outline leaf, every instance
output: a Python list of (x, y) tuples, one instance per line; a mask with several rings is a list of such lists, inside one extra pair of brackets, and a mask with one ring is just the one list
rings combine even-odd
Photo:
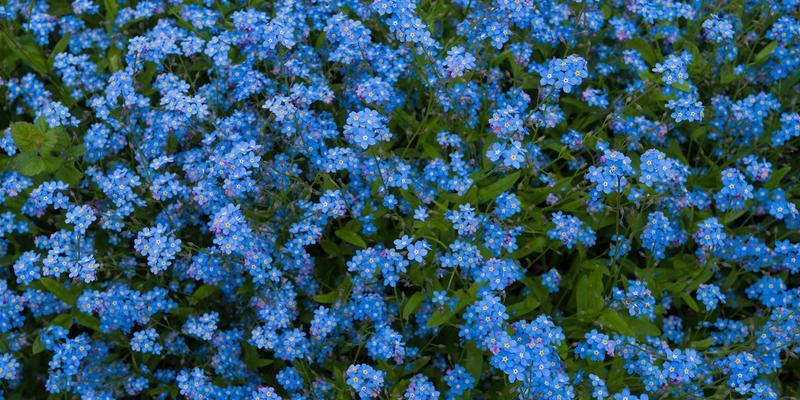
[(474, 344), (468, 343), (466, 347), (466, 354), (464, 364), (465, 368), (470, 375), (476, 379), (479, 379), (482, 373), (483, 365), (483, 355), (481, 350), (477, 348)]
[(118, 9), (118, 5), (116, 0), (104, 0), (103, 3), (104, 3), (106, 20), (110, 25), (110, 26), (114, 26), (114, 22)]
[(720, 76), (720, 83), (723, 84), (728, 84), (738, 79), (740, 77), (736, 74), (735, 74), (731, 68), (726, 68), (721, 71)]
[(257, 348), (247, 343), (243, 344), (244, 352), (244, 358), (246, 365), (250, 368), (257, 368), (267, 366), (272, 364), (275, 360), (259, 358)]
[(405, 319), (417, 310), (425, 297), (422, 292), (416, 292), (410, 297), (409, 297), (404, 306), (402, 313), (403, 318)]
[(640, 38), (637, 37), (630, 40), (626, 41), (626, 45), (627, 45), (636, 50), (639, 51), (643, 59), (650, 65), (654, 65), (658, 62), (660, 58), (660, 54), (648, 43)]
[(313, 300), (319, 303), (327, 304), (332, 303), (333, 303), (337, 300), (339, 296), (339, 292), (335, 290), (334, 291), (324, 294), (317, 295), (313, 296)]
[(519, 317), (528, 313), (534, 310), (540, 305), (540, 301), (536, 297), (529, 295), (523, 300), (517, 303), (511, 305), (509, 308), (510, 315), (514, 317)]
[(325, 253), (330, 257), (335, 257), (341, 255), (341, 252), (337, 244), (327, 239), (321, 239), (319, 243)]
[(633, 335), (638, 339), (642, 340), (648, 337), (657, 337), (661, 335), (661, 332), (658, 327), (651, 322), (641, 319), (628, 316), (624, 316), (625, 319), (628, 325), (634, 333)]
[(456, 315), (451, 311), (446, 311), (441, 313), (437, 312), (432, 315), (428, 320), (426, 324), (428, 328), (433, 328), (441, 325), (446, 323)]
[(583, 275), (579, 279), (575, 289), (578, 312), (583, 313), (590, 317), (596, 315), (602, 308), (604, 303), (603, 296), (602, 270), (595, 270), (589, 275)]
[(677, 83), (673, 83), (672, 86), (684, 92), (688, 92), (691, 91), (691, 87), (688, 83), (684, 82), (679, 82), (681, 83), (675, 82)]
[(192, 296), (195, 300), (199, 301), (204, 299), (210, 296), (219, 290), (218, 286), (208, 284), (204, 284), (195, 291)]
[(699, 306), (695, 300), (689, 293), (681, 293), (681, 298), (693, 311), (698, 312), (700, 311)]
[(44, 288), (61, 300), (69, 305), (75, 305), (77, 298), (77, 296), (72, 295), (71, 291), (61, 284), (61, 283), (50, 278), (44, 277), (40, 279), (40, 282)]
[(95, 331), (100, 331), (100, 321), (95, 317), (83, 312), (74, 311), (74, 316), (79, 325), (89, 328)]
[(692, 348), (698, 350), (704, 350), (712, 346), (716, 341), (716, 339), (712, 337), (709, 338), (697, 341), (692, 341), (690, 344), (690, 348)]
[(45, 133), (48, 137), (52, 137), (55, 142), (53, 148), (55, 150), (63, 150), (68, 148), (72, 143), (71, 138), (65, 127), (61, 126), (46, 130)]
[(787, 173), (791, 171), (791, 167), (788, 166), (773, 172), (769, 180), (765, 183), (764, 187), (769, 189), (773, 189), (777, 188), (783, 178)]
[(767, 60), (768, 58), (778, 46), (778, 41), (772, 41), (755, 55), (754, 60), (754, 64), (761, 64)]
[(56, 325), (61, 326), (65, 328), (70, 328), (74, 319), (72, 315), (70, 314), (60, 314), (50, 321), (50, 325)]
[(80, 145), (76, 145), (72, 146), (67, 150), (67, 154), (73, 157), (77, 157), (81, 156), (86, 152), (86, 148), (85, 145), (81, 144)]
[(68, 163), (70, 164), (62, 165), (55, 173), (55, 177), (60, 180), (64, 182), (73, 186), (79, 184), (84, 174), (76, 168), (73, 163)]
[(28, 122), (16, 122), (10, 125), (12, 137), (16, 146), (23, 152), (31, 152), (38, 151), (45, 142), (46, 140), (46, 136), (44, 132), (38, 129), (32, 124)]
[(500, 179), (485, 187), (479, 189), (478, 195), (481, 200), (486, 201), (493, 199), (498, 195), (503, 192), (509, 189), (517, 180), (521, 174), (521, 171), (516, 171)]
[(43, 155), (40, 157), (44, 164), (44, 172), (50, 174), (58, 171), (62, 168), (64, 160), (62, 157), (58, 157), (49, 155)]
[(335, 231), (335, 235), (346, 242), (354, 245), (361, 248), (366, 248), (366, 243), (357, 233), (352, 230), (352, 225), (348, 225)]
[(512, 258), (517, 259), (522, 258), (535, 252), (539, 253), (543, 251), (547, 241), (544, 236), (538, 236), (528, 241), (513, 253), (511, 255)]
[(627, 336), (633, 336), (635, 333), (624, 319), (616, 311), (609, 309), (605, 309), (600, 315), (597, 321), (604, 326), (621, 334)]
[(32, 354), (36, 354), (40, 353), (45, 350), (45, 346), (41, 343), (41, 339), (40, 336), (37, 336), (32, 346)]
[(65, 35), (61, 37), (54, 47), (48, 59), (48, 63), (52, 66), (56, 55), (64, 51), (67, 47), (69, 43), (70, 38), (70, 34), (66, 33)]
[(9, 49), (22, 61), (26, 63), (37, 72), (44, 76), (48, 75), (48, 64), (39, 47), (32, 39), (28, 37), (27, 43), (17, 43), (16, 38), (24, 42), (25, 42), (26, 37), (17, 36), (11, 37), (3, 31), (0, 31), (0, 35), (6, 42)]
[(34, 121), (33, 126), (38, 130), (42, 132), (47, 132), (50, 128), (46, 120), (47, 119), (43, 117), (39, 117)]
[(12, 163), (15, 169), (25, 176), (34, 176), (40, 174), (46, 169), (47, 165), (42, 157), (40, 157), (33, 153), (21, 153), (12, 158)]

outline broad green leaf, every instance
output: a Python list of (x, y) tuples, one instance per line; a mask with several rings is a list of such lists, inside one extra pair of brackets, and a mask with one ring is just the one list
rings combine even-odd
[(476, 379), (479, 379), (483, 371), (483, 355), (481, 350), (477, 348), (474, 344), (468, 343), (466, 346), (466, 354), (464, 364), (464, 366), (468, 373)]
[(601, 270), (596, 270), (588, 275), (582, 275), (577, 282), (575, 289), (577, 307), (579, 313), (583, 313), (590, 317), (596, 315), (603, 307), (604, 302), (603, 297), (603, 285), (602, 278), (603, 274)]
[(32, 354), (36, 354), (40, 353), (45, 350), (45, 346), (41, 343), (41, 339), (40, 336), (37, 336), (32, 346)]
[(635, 333), (628, 324), (625, 319), (622, 318), (617, 311), (609, 309), (605, 309), (599, 316), (597, 321), (604, 326), (623, 335), (628, 336), (633, 336)]
[(86, 327), (99, 332), (100, 330), (100, 322), (97, 318), (86, 313), (77, 311), (73, 311), (74, 316), (76, 321), (82, 326)]
[(10, 125), (12, 137), (16, 146), (23, 152), (30, 152), (39, 151), (45, 143), (47, 138), (44, 132), (36, 128), (33, 124), (26, 122), (16, 122)]
[(649, 336), (650, 337), (657, 337), (661, 335), (661, 331), (656, 325), (649, 321), (643, 319), (632, 317), (626, 315), (624, 317), (627, 324), (631, 329), (634, 336), (638, 339), (642, 340)]
[(48, 63), (52, 66), (54, 62), (56, 55), (63, 52), (67, 47), (69, 43), (70, 38), (70, 34), (66, 33), (65, 35), (61, 37), (54, 47), (48, 59)]
[(210, 296), (219, 290), (218, 286), (207, 284), (205, 284), (196, 289), (192, 296), (195, 300), (199, 301), (204, 299)]
[(348, 225), (335, 231), (335, 235), (346, 242), (362, 248), (366, 248), (366, 243), (357, 233), (352, 230), (352, 225)]
[(58, 171), (62, 168), (64, 161), (64, 157), (59, 157), (48, 155), (43, 155), (40, 157), (44, 164), (44, 172), (49, 174), (54, 173)]
[(432, 315), (428, 320), (426, 324), (428, 328), (433, 328), (441, 325), (446, 323), (456, 315), (451, 311), (446, 311), (441, 313), (437, 312)]
[(690, 348), (692, 348), (698, 350), (704, 350), (712, 346), (716, 341), (716, 339), (712, 337), (696, 341), (692, 341), (690, 344)]
[(339, 292), (336, 290), (333, 291), (325, 294), (322, 294), (313, 296), (313, 300), (319, 303), (327, 304), (332, 303), (334, 303), (339, 297)]
[(318, 242), (327, 255), (331, 257), (335, 257), (341, 255), (341, 251), (336, 243), (326, 239), (323, 239)]
[(83, 173), (76, 168), (73, 163), (68, 163), (70, 164), (62, 165), (55, 173), (55, 177), (60, 180), (66, 183), (72, 185), (78, 185), (83, 177)]
[(58, 298), (69, 305), (74, 305), (77, 299), (71, 292), (71, 291), (64, 286), (59, 282), (47, 277), (44, 277), (39, 280), (43, 287)]
[(44, 172), (47, 166), (43, 158), (33, 153), (19, 153), (12, 160), (12, 166), (24, 176), (34, 176)]
[(498, 195), (512, 187), (521, 175), (521, 171), (516, 171), (511, 173), (487, 186), (479, 189), (478, 193), (481, 200), (486, 201), (496, 198)]
[(272, 364), (275, 360), (260, 358), (259, 356), (257, 348), (248, 343), (243, 344), (244, 352), (244, 359), (247, 366), (254, 369), (256, 368), (268, 366)]
[(681, 293), (681, 298), (693, 311), (698, 312), (700, 311), (699, 307), (697, 303), (690, 293)]
[(774, 189), (778, 187), (780, 183), (784, 176), (791, 171), (791, 167), (787, 166), (785, 167), (773, 172), (772, 173), (769, 180), (764, 184), (765, 188)]
[(523, 300), (510, 306), (509, 307), (509, 313), (514, 317), (519, 317), (528, 313), (536, 309), (540, 305), (540, 301), (536, 297), (529, 295)]
[(757, 53), (754, 58), (754, 64), (760, 64), (766, 61), (778, 46), (778, 41), (772, 41), (766, 46)]
[(72, 315), (70, 314), (60, 314), (50, 321), (50, 325), (56, 325), (61, 326), (67, 329), (71, 327), (74, 319)]
[(423, 301), (425, 297), (422, 292), (416, 292), (410, 297), (409, 297), (404, 306), (402, 314), (403, 318), (407, 318), (418, 309), (420, 305)]

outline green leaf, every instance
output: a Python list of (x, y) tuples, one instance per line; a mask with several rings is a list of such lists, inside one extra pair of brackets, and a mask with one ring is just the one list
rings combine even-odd
[(540, 305), (540, 301), (536, 297), (529, 295), (523, 300), (508, 307), (511, 316), (515, 317), (519, 317), (528, 313), (536, 309)]
[(609, 309), (605, 309), (600, 315), (597, 321), (602, 324), (602, 325), (623, 335), (629, 336), (633, 336), (635, 333), (625, 320), (616, 311)]
[(681, 293), (681, 298), (693, 311), (698, 312), (700, 311), (699, 306), (695, 300), (691, 295), (690, 293)]
[(32, 354), (36, 354), (40, 353), (45, 350), (45, 346), (41, 343), (41, 339), (40, 336), (37, 336), (32, 346)]
[(74, 305), (77, 299), (77, 296), (74, 296), (69, 289), (68, 289), (59, 282), (49, 278), (44, 277), (40, 279), (40, 282), (45, 289), (61, 300), (69, 305)]
[(511, 258), (518, 259), (522, 258), (535, 252), (542, 252), (544, 248), (548, 241), (542, 236), (538, 236), (528, 241), (513, 253), (511, 254)]
[(483, 355), (481, 350), (477, 348), (473, 343), (468, 343), (466, 349), (466, 354), (464, 364), (465, 368), (469, 374), (475, 378), (475, 379), (479, 379), (482, 373), (483, 365)]
[(335, 257), (341, 255), (341, 252), (337, 244), (327, 239), (322, 239), (319, 243), (326, 254), (330, 257)]
[(58, 157), (49, 155), (42, 155), (41, 158), (44, 164), (44, 172), (49, 173), (53, 173), (58, 171), (62, 168), (64, 160), (62, 157)]
[(66, 33), (56, 44), (53, 49), (48, 60), (49, 65), (53, 66), (54, 60), (56, 55), (62, 52), (67, 48), (70, 38), (70, 34)]
[(634, 336), (638, 339), (642, 340), (649, 336), (650, 337), (657, 337), (661, 335), (661, 332), (657, 326), (650, 322), (646, 320), (641, 319), (628, 316), (624, 316), (625, 320), (632, 331)]
[(44, 132), (36, 128), (33, 124), (26, 122), (16, 122), (10, 125), (12, 137), (16, 146), (23, 152), (31, 152), (38, 151), (45, 142), (47, 138)]
[(12, 158), (12, 166), (24, 176), (34, 176), (40, 174), (46, 169), (47, 165), (42, 157), (40, 157), (33, 153), (21, 153)]
[(691, 91), (691, 87), (688, 83), (684, 82), (676, 83), (678, 82), (674, 83), (673, 82), (672, 86), (684, 92), (688, 92)]
[(354, 245), (361, 248), (366, 248), (366, 243), (357, 233), (353, 231), (352, 225), (346, 225), (346, 226), (335, 231), (335, 235), (346, 242)]
[(760, 64), (766, 61), (773, 52), (778, 46), (778, 41), (772, 41), (755, 55), (754, 64)]
[(319, 303), (327, 304), (334, 303), (339, 297), (339, 292), (335, 290), (334, 291), (324, 294), (317, 295), (313, 296), (313, 300)]
[(507, 190), (517, 181), (521, 174), (521, 171), (516, 171), (500, 179), (485, 187), (479, 189), (478, 193), (481, 200), (486, 201), (491, 200), (501, 193)]
[(596, 315), (603, 307), (604, 302), (603, 297), (603, 287), (602, 276), (603, 274), (601, 270), (594, 270), (591, 274), (581, 276), (579, 279), (575, 289), (578, 312), (590, 317)]
[(37, 44), (29, 37), (15, 36), (11, 37), (3, 31), (0, 31), (0, 35), (6, 42), (9, 49), (22, 61), (26, 63), (37, 72), (44, 76), (48, 75), (48, 64), (46, 59), (43, 55), (41, 50)]
[(47, 132), (50, 128), (46, 120), (47, 119), (43, 117), (39, 117), (34, 121), (33, 126), (38, 130), (42, 132)]
[(61, 326), (68, 329), (72, 326), (72, 323), (74, 319), (72, 315), (70, 314), (61, 314), (57, 316), (52, 320), (51, 319), (50, 325), (56, 325)]
[(640, 38), (637, 37), (630, 40), (626, 41), (626, 45), (630, 47), (639, 51), (645, 61), (650, 65), (655, 65), (660, 59), (660, 53), (655, 50), (652, 45)]
[(244, 358), (246, 365), (250, 368), (257, 368), (266, 366), (271, 365), (274, 361), (270, 359), (266, 359), (260, 358), (258, 353), (257, 348), (247, 343), (243, 344), (244, 352)]
[(704, 350), (712, 346), (716, 341), (716, 339), (712, 337), (709, 338), (697, 341), (693, 341), (690, 343), (690, 347), (697, 350)]
[(45, 134), (50, 137), (55, 141), (53, 148), (55, 150), (63, 150), (68, 148), (72, 143), (71, 137), (64, 126), (60, 126), (55, 128), (49, 129), (45, 131)]
[(115, 19), (118, 9), (118, 4), (116, 0), (104, 0), (103, 3), (104, 3), (106, 20), (109, 24), (109, 26), (114, 26)]
[(60, 180), (66, 183), (71, 185), (75, 185), (79, 184), (84, 174), (76, 168), (73, 163), (68, 163), (70, 164), (62, 165), (55, 173), (55, 177)]
[(777, 188), (783, 178), (787, 173), (791, 171), (791, 167), (787, 166), (779, 170), (775, 171), (771, 174), (770, 179), (766, 182), (764, 186), (769, 189), (773, 189)]
[(404, 306), (402, 313), (403, 319), (407, 318), (418, 309), (425, 297), (422, 292), (416, 292), (410, 297), (409, 297)]
[(432, 315), (428, 320), (426, 324), (428, 328), (433, 328), (441, 325), (446, 323), (456, 315), (451, 311), (446, 311), (441, 313), (437, 312)]
[(192, 297), (197, 301), (203, 300), (218, 291), (219, 288), (217, 286), (208, 284), (204, 284), (197, 289), (193, 294)]
[(80, 145), (76, 145), (72, 146), (68, 149), (67, 150), (67, 154), (71, 156), (76, 158), (81, 156), (86, 152), (86, 148), (85, 145), (81, 144)]
[(79, 325), (92, 329), (92, 330), (100, 332), (100, 321), (95, 317), (83, 312), (74, 311), (74, 316)]
[(738, 79), (740, 77), (736, 74), (735, 74), (731, 68), (726, 68), (721, 71), (720, 76), (720, 83), (723, 84), (728, 84)]

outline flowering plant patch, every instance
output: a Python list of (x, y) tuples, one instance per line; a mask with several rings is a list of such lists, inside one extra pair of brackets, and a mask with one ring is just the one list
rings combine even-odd
[(676, 0), (202, 0), (6, 0), (0, 10), (0, 399), (494, 399), (771, 399), (800, 396), (800, 215), (793, 199), (799, 195), (800, 2), (793, 0), (680, 1)]

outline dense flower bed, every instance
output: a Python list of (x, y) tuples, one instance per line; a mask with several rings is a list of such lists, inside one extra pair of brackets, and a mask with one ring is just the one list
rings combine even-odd
[(675, 0), (309, 0), (249, 1), (7, 0), (0, 10), (0, 150), (0, 388), (5, 399), (438, 399), (593, 399), (732, 398), (767, 399), (800, 395), (800, 278), (800, 215), (792, 199), (799, 194), (800, 2), (796, 0), (679, 1)]

